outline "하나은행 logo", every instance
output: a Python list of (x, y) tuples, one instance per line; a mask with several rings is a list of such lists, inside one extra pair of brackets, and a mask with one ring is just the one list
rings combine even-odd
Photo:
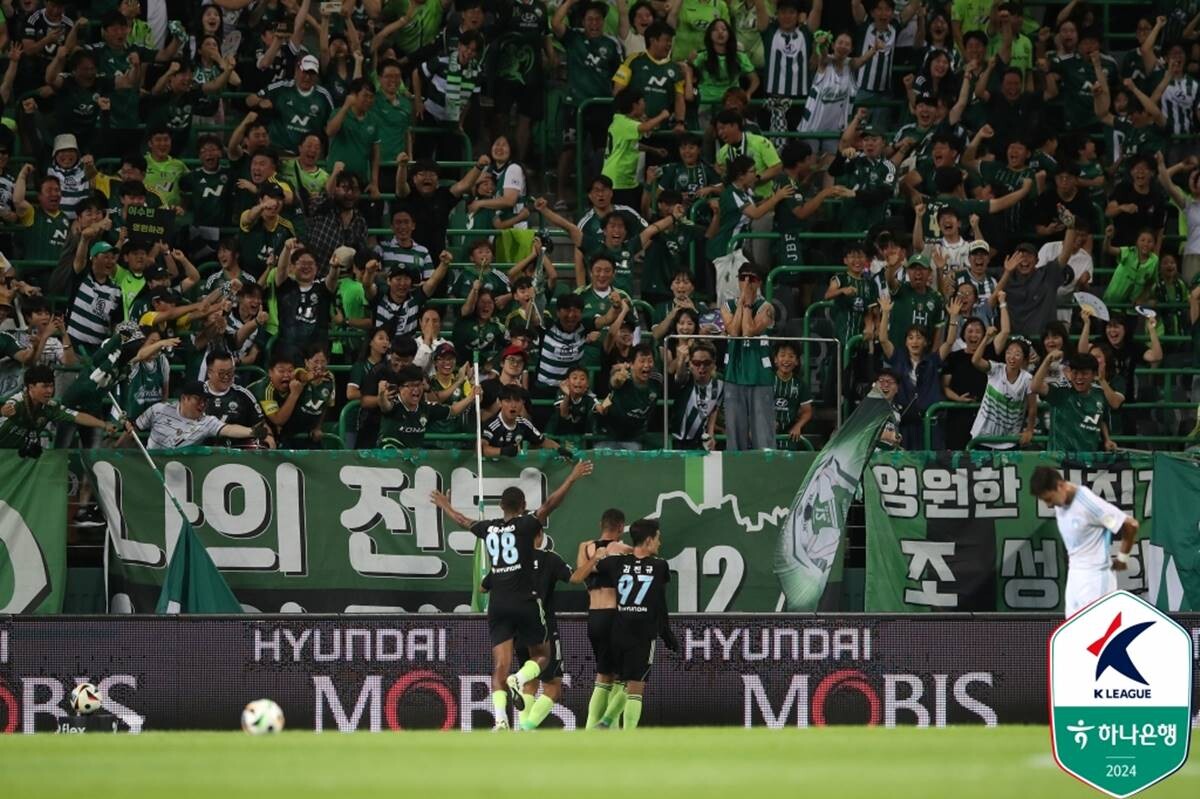
[(1168, 777), (1185, 764), (1190, 736), (1193, 655), (1190, 635), (1165, 613), (1128, 592), (1119, 591), (1103, 597), (1067, 620), (1052, 634), (1049, 644), (1049, 699), (1052, 743), (1055, 760), (1069, 774), (1113, 797), (1128, 797)]

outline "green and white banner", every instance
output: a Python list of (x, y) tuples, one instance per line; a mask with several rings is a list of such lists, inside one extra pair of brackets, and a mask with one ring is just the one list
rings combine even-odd
[(873, 450), (882, 423), (891, 413), (891, 404), (881, 398), (872, 396), (863, 401), (816, 457), (795, 497), (780, 531), (774, 567), (785, 597), (785, 611), (796, 612), (840, 609), (840, 581), (846, 543), (846, 524), (848, 511), (861, 483), (864, 467)]
[(1047, 453), (997, 452), (936, 453), (901, 452), (876, 454), (868, 467), (866, 480), (867, 562), (865, 608), (867, 612), (972, 611), (1061, 611), (1067, 561), (1052, 511), (1030, 494), (1029, 479), (1039, 465), (1058, 467), (1068, 481), (1084, 484), (1140, 521), (1142, 527), (1127, 571), (1118, 573), (1119, 586), (1169, 610), (1164, 584), (1163, 553), (1151, 522), (1151, 485), (1155, 472), (1150, 456), (1093, 454), (1062, 460)]
[[(212, 559), (244, 608), (266, 612), (376, 612), (467, 610), (471, 599), (474, 537), (445, 517), (428, 499), (432, 490), (448, 491), (456, 507), (473, 518), (478, 502), (474, 455), (470, 452), (428, 452), (416, 457), (406, 452), (235, 452), (200, 450), (155, 455), (167, 483)], [(780, 525), (815, 455), (803, 452), (692, 453), (611, 453), (594, 453), (595, 473), (579, 481), (545, 528), (555, 550), (573, 564), (579, 542), (598, 536), (600, 514), (611, 506), (623, 510), (629, 522), (648, 515), (661, 519), (664, 536), (663, 555), (672, 566), (672, 610), (766, 612), (781, 609), (781, 594), (772, 566)], [(145, 462), (133, 451), (92, 451), (85, 457), (112, 532), (109, 572), (110, 608), (116, 612), (153, 612), (178, 535), (180, 516)], [(523, 488), (530, 508), (536, 508), (563, 480), (573, 464), (551, 455), (541, 453), (484, 463), (485, 515), (498, 516), (499, 495), (511, 485)], [(587, 600), (582, 591), (559, 591), (560, 609), (583, 609)]]
[(22, 458), (13, 450), (0, 450), (0, 614), (55, 613), (62, 611), (66, 573), (66, 516), (67, 464), (65, 452), (46, 452), (38, 459)]

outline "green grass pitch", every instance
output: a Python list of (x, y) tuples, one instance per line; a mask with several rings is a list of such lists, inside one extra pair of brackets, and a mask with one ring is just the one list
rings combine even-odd
[[(1060, 771), (1051, 758), (1047, 729), (1032, 727), (897, 729), (836, 727), (778, 730), (727, 728), (645, 728), (633, 731), (507, 733), (410, 732), (370, 734), (288, 732), (274, 737), (252, 738), (240, 733), (147, 733), (140, 735), (0, 735), (0, 795), (14, 799), (64, 797), (162, 797), (170, 799), (345, 797), (411, 797), (415, 799), (497, 799), (501, 797), (606, 797), (757, 799), (764, 797), (838, 798), (917, 797), (924, 799), (1063, 799), (1101, 795)], [(1200, 763), (1193, 759), (1172, 777), (1140, 795), (1150, 797), (1200, 797)]]

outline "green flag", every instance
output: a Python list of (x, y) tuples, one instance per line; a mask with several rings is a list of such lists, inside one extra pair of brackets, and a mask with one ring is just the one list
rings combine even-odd
[(169, 562), (167, 572), (156, 608), (156, 613), (163, 614), (198, 613), (221, 613), (225, 614), (242, 613), (242, 608), (218, 570), (189, 522), (184, 518), (179, 538)]
[(1151, 590), (1150, 599), (1162, 610), (1182, 612), (1200, 610), (1200, 502), (1200, 460), (1186, 455), (1156, 453), (1153, 463), (1152, 496), (1155, 522), (1151, 535), (1152, 543), (1164, 550), (1160, 563), (1149, 564), (1155, 573), (1149, 575), (1151, 584), (1157, 586), (1157, 591)]
[(809, 469), (779, 530), (774, 569), (784, 593), (786, 611), (814, 611), (818, 609), (834, 568), (840, 568), (848, 509), (858, 489), (866, 463), (871, 454), (882, 423), (892, 412), (891, 404), (880, 396), (873, 394), (865, 399), (830, 440)]
[(488, 607), (488, 594), (482, 590), (481, 585), (482, 581), (488, 572), (488, 561), (481, 539), (476, 539), (472, 569), (473, 581), (472, 579), (471, 609), (475, 612), (486, 612)]

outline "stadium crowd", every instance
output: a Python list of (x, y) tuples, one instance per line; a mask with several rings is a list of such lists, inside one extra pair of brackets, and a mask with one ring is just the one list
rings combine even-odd
[(475, 447), (479, 424), (485, 456), (507, 456), (528, 448), (724, 448), (809, 447), (876, 385), (896, 408), (881, 445), (914, 449), (1029, 446), (1072, 451), (1111, 450), (1124, 435), (1177, 447), (1193, 437), (1200, 368), (1200, 177), (1196, 138), (1200, 97), (1200, 2), (1150, 0), (1134, 14), (1135, 36), (1116, 35), (1104, 4), (912, 0), (650, 0), (548, 4), (540, 0), (95, 0), (3, 0), (0, 154), (0, 397), (0, 446), (33, 454), (48, 446), (128, 444), (139, 433), (157, 448), (201, 443), (278, 448)]

